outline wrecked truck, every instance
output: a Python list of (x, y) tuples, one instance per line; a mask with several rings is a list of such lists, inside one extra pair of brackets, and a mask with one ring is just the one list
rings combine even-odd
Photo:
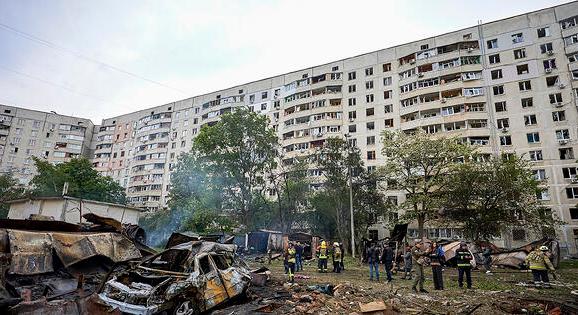
[(153, 256), (142, 261), (128, 269), (112, 273), (99, 294), (100, 299), (109, 305), (123, 312), (133, 314), (153, 314), (171, 310), (174, 314), (197, 314), (211, 309), (226, 302), (245, 296), (251, 280), (250, 271), (243, 261), (239, 260), (235, 255), (236, 245), (202, 241), (191, 241), (171, 247)]

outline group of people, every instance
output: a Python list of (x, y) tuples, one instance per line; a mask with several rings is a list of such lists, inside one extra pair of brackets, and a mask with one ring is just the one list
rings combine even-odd
[[(407, 246), (404, 252), (397, 255), (403, 258), (402, 262), (395, 258), (395, 252), (387, 242), (382, 247), (376, 242), (366, 249), (365, 257), (369, 265), (370, 281), (379, 281), (379, 265), (383, 264), (388, 283), (393, 280), (394, 258), (399, 268), (403, 262), (403, 279), (413, 279), (412, 292), (427, 292), (424, 288), (424, 268), (431, 265), (434, 290), (444, 290), (443, 267), (446, 263), (444, 250), (442, 246), (435, 242), (428, 246), (422, 243), (416, 243), (413, 247)], [(530, 253), (526, 259), (526, 264), (532, 272), (535, 284), (547, 284), (549, 281), (548, 270), (555, 270), (548, 256), (548, 246), (541, 246)], [(472, 289), (472, 280), (471, 271), (476, 265), (474, 257), (466, 242), (461, 242), (455, 253), (455, 262), (458, 272), (458, 286), (463, 289), (464, 283), (468, 289)], [(487, 274), (491, 274), (492, 252), (491, 247), (483, 246), (481, 251), (483, 264)], [(412, 278), (412, 271), (416, 273)]]
[[(397, 262), (398, 268), (402, 266), (403, 279), (413, 280), (412, 291), (417, 292), (427, 292), (424, 288), (424, 268), (431, 265), (434, 290), (444, 290), (443, 267), (446, 263), (444, 250), (442, 246), (435, 242), (428, 246), (419, 242), (412, 247), (407, 245), (404, 252), (397, 254), (387, 241), (382, 247), (376, 241), (366, 249), (365, 258), (369, 265), (370, 281), (379, 281), (380, 275), (380, 264), (383, 264), (387, 282), (392, 281), (394, 268)], [(549, 256), (549, 250), (547, 246), (539, 246), (529, 253), (525, 259), (526, 265), (531, 270), (535, 284), (548, 286), (549, 281), (548, 271), (555, 271)], [(455, 252), (455, 262), (458, 272), (458, 286), (463, 289), (464, 281), (468, 289), (472, 289), (472, 278), (471, 271), (476, 265), (475, 259), (466, 242), (460, 242), (459, 246)], [(344, 270), (342, 244), (335, 242), (330, 247), (325, 240), (321, 240), (320, 244), (316, 249), (319, 273), (326, 273), (328, 269), (327, 265), (330, 255), (333, 263), (333, 272), (338, 273)], [(303, 271), (303, 253), (304, 245), (298, 242), (289, 242), (284, 255), (285, 272), (288, 276), (290, 282), (294, 282), (295, 272)], [(491, 274), (492, 252), (491, 248), (487, 246), (481, 246), (482, 261), (487, 274)], [(412, 271), (415, 271), (415, 277), (412, 276)]]
[[(445, 263), (445, 253), (442, 246), (434, 242), (427, 249), (422, 243), (418, 243), (410, 250), (412, 261), (412, 265), (415, 264), (415, 271), (416, 275), (412, 287), (412, 291), (417, 292), (427, 292), (424, 288), (424, 268), (429, 264), (432, 269), (432, 276), (435, 290), (444, 290), (443, 277), (443, 266)], [(471, 270), (475, 265), (474, 257), (465, 242), (461, 242), (455, 253), (456, 263), (458, 271), (458, 287), (463, 288), (465, 275), (466, 284), (468, 289), (472, 288)]]
[[(344, 255), (342, 250), (343, 245), (338, 242), (334, 242), (332, 247), (328, 246), (326, 240), (321, 240), (320, 245), (316, 247), (316, 251), (318, 266), (318, 272), (327, 272), (328, 260), (331, 255), (333, 266), (333, 272), (340, 273), (344, 270), (343, 257)], [(284, 260), (285, 272), (288, 276), (290, 282), (294, 282), (295, 272), (302, 271), (303, 269), (303, 255), (304, 245), (299, 242), (289, 242), (288, 246), (284, 254)]]

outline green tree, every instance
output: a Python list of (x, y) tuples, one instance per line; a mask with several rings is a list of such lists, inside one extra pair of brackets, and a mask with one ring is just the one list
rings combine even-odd
[(276, 195), (276, 200), (272, 202), (273, 214), (274, 212), (273, 221), (277, 223), (275, 227), (286, 233), (290, 231), (295, 224), (303, 225), (305, 222), (300, 214), (306, 209), (309, 196), (309, 182), (307, 176), (307, 163), (304, 161), (298, 161), (297, 163), (287, 166), (283, 166), (278, 169), (277, 173), (273, 173), (270, 177), (270, 182)]
[(55, 165), (43, 160), (33, 157), (37, 172), (31, 182), (31, 196), (61, 196), (65, 182), (68, 182), (67, 196), (113, 203), (126, 204), (125, 190), (110, 177), (101, 176), (92, 166), (89, 160), (85, 158), (79, 158), (73, 159), (68, 162)]
[(319, 152), (317, 162), (325, 178), (323, 190), (315, 195), (312, 201), (312, 205), (318, 212), (318, 218), (324, 218), (333, 210), (333, 220), (336, 230), (334, 234), (343, 242), (349, 252), (351, 245), (351, 231), (350, 227), (351, 221), (349, 192), (350, 178), (353, 192), (354, 218), (354, 232), (358, 240), (367, 234), (367, 228), (377, 222), (377, 218), (386, 214), (388, 210), (384, 202), (384, 197), (377, 188), (378, 180), (375, 174), (371, 174), (364, 168), (358, 148), (349, 145), (345, 140), (337, 138), (329, 138)]
[(383, 175), (388, 180), (389, 188), (397, 189), (403, 191), (406, 196), (406, 201), (399, 207), (406, 212), (401, 219), (406, 220), (417, 220), (420, 238), (424, 236), (424, 226), (427, 221), (438, 218), (440, 209), (444, 199), (444, 187), (448, 182), (448, 177), (459, 160), (472, 154), (474, 148), (455, 139), (436, 136), (427, 134), (421, 130), (408, 135), (402, 131), (386, 131), (382, 133), (383, 153), (386, 157), (386, 161), (381, 170)]
[(185, 230), (190, 230), (195, 231), (199, 233), (212, 233), (216, 232), (223, 233), (228, 233), (232, 232), (236, 225), (229, 217), (221, 213), (218, 213), (213, 210), (209, 209), (197, 209), (192, 215), (189, 220), (184, 223), (183, 228)]
[(499, 237), (507, 228), (522, 227), (544, 232), (553, 229), (557, 223), (550, 213), (546, 212), (536, 197), (536, 193), (541, 190), (540, 183), (535, 178), (527, 162), (515, 156), (508, 156), (508, 158), (494, 158), (483, 161), (469, 160), (459, 165), (449, 177), (449, 184), (445, 187), (446, 193), (444, 208), (445, 215), (463, 226), (465, 237), (475, 240), (488, 240), (494, 237)]
[(328, 192), (327, 190), (319, 190), (311, 194), (308, 200), (308, 204), (311, 209), (303, 214), (311, 230), (318, 234), (327, 238), (328, 239), (338, 239), (337, 230), (335, 201), (332, 192)]
[(188, 207), (191, 215), (198, 209), (209, 209), (219, 214), (223, 211), (232, 216), (246, 228), (251, 229), (259, 222), (261, 216), (269, 206), (264, 195), (266, 188), (266, 177), (276, 166), (275, 160), (277, 156), (278, 143), (275, 131), (269, 127), (267, 116), (259, 115), (246, 109), (239, 108), (222, 116), (219, 122), (211, 126), (204, 126), (195, 139), (191, 152), (180, 159), (176, 170), (171, 177), (170, 204), (171, 208)]
[(379, 184), (384, 180), (377, 172), (363, 171), (353, 183), (354, 218), (355, 222), (355, 237), (359, 249), (361, 245), (361, 239), (367, 236), (368, 231), (371, 226), (378, 222), (380, 218), (384, 219), (388, 217), (393, 208), (391, 204), (387, 203)]
[(7, 218), (8, 213), (9, 209), (9, 204), (5, 203), (8, 201), (24, 198), (26, 194), (24, 187), (10, 174), (2, 174), (0, 177), (0, 218)]

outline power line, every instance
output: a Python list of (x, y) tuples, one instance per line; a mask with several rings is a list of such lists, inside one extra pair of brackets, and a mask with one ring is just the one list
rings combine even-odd
[(0, 28), (12, 32), (17, 35), (21, 37), (40, 44), (53, 49), (67, 53), (81, 59), (94, 63), (98, 65), (127, 75), (132, 77), (137, 78), (156, 85), (179, 92), (188, 96), (191, 94), (181, 89), (172, 87), (161, 82), (153, 80), (115, 66), (82, 54), (78, 52), (71, 50), (35, 36), (31, 34), (21, 31), (1, 22), (0, 23)]
[[(4, 71), (12, 73), (31, 79), (50, 85), (55, 87), (60, 88), (72, 93), (91, 98), (96, 100), (105, 104), (115, 104), (99, 97), (84, 93), (73, 89), (64, 85), (59, 84), (25, 73), (0, 65), (0, 69)], [(116, 104), (117, 105), (121, 106), (120, 104)]]

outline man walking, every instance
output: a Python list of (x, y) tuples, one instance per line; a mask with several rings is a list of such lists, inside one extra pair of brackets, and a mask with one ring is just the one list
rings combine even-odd
[(411, 250), (413, 260), (412, 264), (416, 266), (416, 277), (413, 283), (412, 290), (415, 294), (418, 292), (417, 288), (419, 287), (419, 292), (426, 293), (428, 292), (424, 288), (424, 266), (426, 261), (425, 258), (429, 253), (429, 251), (424, 251), (421, 243), (417, 243)]
[(373, 275), (375, 272), (376, 279), (379, 283), (379, 260), (380, 256), (379, 249), (377, 245), (378, 244), (373, 243), (367, 250), (366, 257), (367, 260), (369, 265), (370, 277), (370, 281), (373, 281)]
[(381, 259), (384, 265), (385, 273), (386, 271), (387, 281), (389, 282), (393, 280), (392, 275), (392, 274), (394, 255), (393, 249), (390, 247), (389, 243), (386, 243), (383, 252)]
[(456, 259), (458, 270), (458, 284), (460, 288), (463, 288), (463, 281), (464, 273), (466, 276), (467, 288), (471, 289), (472, 287), (471, 268), (472, 270), (471, 260), (474, 258), (468, 248), (467, 244), (465, 242), (461, 242), (459, 248), (456, 252)]
[(548, 246), (542, 246), (529, 253), (525, 260), (531, 271), (533, 276), (534, 284), (539, 287), (542, 284), (549, 285), (548, 269), (554, 271), (555, 269), (553, 265), (550, 260), (546, 254), (548, 250)]

